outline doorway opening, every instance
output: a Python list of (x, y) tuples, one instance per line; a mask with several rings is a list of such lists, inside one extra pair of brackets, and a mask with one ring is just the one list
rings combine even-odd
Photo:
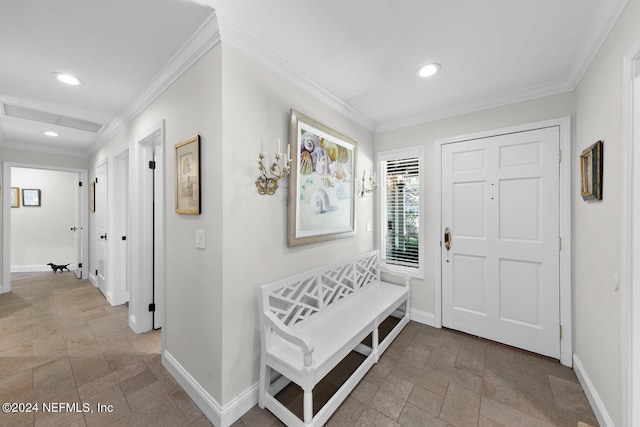
[[(2, 190), (3, 200), (8, 201), (3, 206), (3, 269), (2, 286), (0, 286), (0, 293), (11, 292), (12, 243), (11, 210), (16, 208), (11, 208), (12, 191), (22, 198), (24, 192), (16, 187), (12, 188), (12, 174), (13, 170), (30, 169), (35, 172), (44, 171), (70, 172), (73, 179), (68, 182), (68, 188), (58, 189), (70, 193), (69, 201), (72, 205), (73, 217), (72, 224), (58, 224), (54, 223), (51, 225), (58, 228), (63, 227), (65, 232), (73, 233), (73, 248), (71, 256), (74, 260), (68, 267), (73, 270), (78, 278), (88, 278), (88, 193), (87, 188), (88, 170), (32, 164), (4, 162), (3, 177), (4, 186)], [(43, 209), (43, 204), (55, 202), (56, 192), (28, 191), (27, 195), (29, 199), (26, 208), (22, 199), (20, 209)], [(43, 190), (40, 188), (30, 188), (27, 190)]]
[(623, 114), (623, 188), (622, 197), (623, 201), (622, 218), (622, 277), (620, 289), (621, 299), (622, 383), (622, 425), (638, 425), (640, 421), (640, 408), (635, 403), (640, 395), (640, 313), (640, 293), (636, 287), (640, 273), (640, 177), (640, 134), (640, 39), (624, 56), (623, 75), (623, 99), (624, 103)]
[[(135, 190), (137, 194), (135, 205), (135, 213), (130, 217), (134, 232), (131, 236), (131, 246), (134, 250), (131, 266), (132, 286), (130, 290), (130, 326), (138, 334), (154, 329), (162, 328), (164, 321), (165, 297), (165, 190), (164, 186), (165, 176), (164, 153), (165, 133), (163, 120), (143, 134), (135, 143), (136, 163)], [(164, 336), (162, 340), (164, 347)]]

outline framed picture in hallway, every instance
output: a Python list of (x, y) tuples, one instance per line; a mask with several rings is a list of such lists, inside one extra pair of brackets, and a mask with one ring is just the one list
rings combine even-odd
[(176, 212), (180, 214), (200, 214), (200, 175), (199, 148), (200, 138), (198, 134), (175, 145), (175, 168)]
[(292, 160), (290, 178), (288, 240), (289, 247), (346, 237), (355, 236), (355, 181), (357, 142), (350, 138), (294, 110), (291, 110), (290, 137), (290, 155)]
[(40, 189), (22, 189), (22, 203), (24, 207), (41, 207), (41, 193)]
[(11, 187), (11, 207), (14, 208), (19, 208), (20, 206), (20, 189), (17, 187)]
[(582, 152), (580, 157), (581, 169), (581, 194), (584, 201), (595, 200), (602, 200), (603, 149), (603, 141), (597, 141)]
[(89, 209), (91, 213), (95, 212), (95, 181), (91, 181), (89, 184)]

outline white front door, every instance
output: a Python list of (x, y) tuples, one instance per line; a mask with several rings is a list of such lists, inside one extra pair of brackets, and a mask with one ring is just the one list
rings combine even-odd
[(108, 295), (107, 284), (107, 240), (108, 238), (107, 231), (107, 164), (106, 162), (97, 167), (95, 187), (95, 202), (96, 224), (96, 260), (97, 264), (96, 269), (96, 277), (99, 288), (106, 297)]
[(444, 326), (555, 358), (560, 358), (559, 264), (559, 126), (447, 144), (442, 146), (442, 309)]

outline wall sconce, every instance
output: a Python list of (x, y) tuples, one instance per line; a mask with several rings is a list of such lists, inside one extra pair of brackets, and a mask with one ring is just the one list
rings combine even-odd
[(366, 171), (363, 171), (363, 175), (362, 180), (360, 187), (360, 199), (364, 199), (367, 193), (371, 193), (377, 189), (376, 172), (372, 174), (370, 171), (369, 184), (369, 188), (366, 188), (365, 184), (366, 180)]
[[(263, 162), (265, 155), (262, 153), (259, 154), (259, 170), (261, 174), (255, 183), (258, 189), (259, 194), (264, 195), (274, 195), (278, 187), (278, 181), (290, 174), (291, 159), (289, 157), (288, 153), (280, 154), (280, 139), (278, 139), (278, 154), (275, 155), (275, 159), (267, 171)], [(288, 149), (289, 152), (290, 145)], [(281, 161), (283, 159), (283, 164)]]

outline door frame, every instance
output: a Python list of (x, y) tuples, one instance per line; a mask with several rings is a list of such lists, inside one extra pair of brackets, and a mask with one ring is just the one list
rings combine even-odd
[[(94, 271), (99, 272), (93, 276), (94, 280), (92, 281), (95, 287), (97, 287), (111, 305), (113, 305), (113, 293), (110, 267), (113, 264), (108, 261), (110, 261), (110, 249), (112, 246), (108, 237), (105, 241), (105, 266), (104, 271), (97, 270), (99, 261), (97, 248), (100, 243), (98, 220), (99, 209), (103, 209), (98, 202), (98, 192), (96, 188), (94, 196), (95, 204), (95, 243), (94, 248), (96, 253), (94, 258), (96, 265)], [(104, 191), (105, 205), (104, 209), (105, 221), (105, 229), (107, 234), (111, 234), (109, 223), (110, 216), (109, 207), (109, 165), (108, 158), (104, 158), (95, 168), (95, 180), (96, 186), (100, 185), (104, 185)], [(106, 177), (105, 182), (99, 183), (98, 178), (98, 170), (102, 167), (104, 167)], [(100, 285), (100, 272), (104, 278), (104, 290)]]
[[(148, 310), (149, 303), (152, 299), (151, 288), (155, 279), (155, 299), (156, 309), (155, 316), (158, 316), (161, 327), (164, 326), (165, 314), (165, 206), (165, 120), (152, 126), (134, 140), (132, 162), (136, 167), (132, 169), (133, 177), (131, 190), (136, 192), (135, 205), (131, 205), (136, 214), (131, 219), (131, 225), (135, 227), (135, 237), (132, 232), (131, 248), (132, 262), (129, 314), (129, 325), (138, 334), (154, 329), (153, 318)], [(154, 195), (151, 192), (153, 178), (149, 171), (148, 161), (154, 160), (154, 155), (156, 160), (155, 201), (155, 212), (151, 208)], [(155, 230), (149, 227), (146, 220), (154, 214)], [(162, 328), (162, 345), (164, 350), (165, 341), (164, 332), (166, 328)], [(153, 248), (149, 242), (154, 242)]]
[(2, 284), (0, 284), (0, 293), (6, 293), (11, 291), (11, 260), (10, 253), (11, 231), (11, 209), (10, 205), (11, 171), (13, 167), (21, 168), (40, 169), (76, 173), (80, 175), (83, 186), (79, 188), (80, 196), (79, 200), (81, 213), (81, 235), (80, 244), (81, 246), (82, 278), (88, 278), (88, 246), (89, 242), (88, 233), (88, 170), (84, 169), (61, 167), (49, 165), (5, 161), (3, 164), (3, 177), (2, 200), (8, 201), (2, 204), (3, 214), (3, 219), (2, 223), (3, 231), (3, 254), (2, 259), (3, 271)]
[[(571, 180), (571, 118), (568, 116), (559, 118), (468, 134), (448, 138), (436, 139), (434, 147), (434, 165), (435, 201), (440, 207), (442, 202), (442, 188), (441, 169), (442, 149), (443, 145), (453, 143), (557, 126), (559, 127), (560, 147), (561, 155), (559, 185), (560, 209), (560, 236), (562, 240), (560, 255), (560, 320), (562, 327), (562, 338), (560, 344), (560, 363), (571, 368), (573, 362), (572, 295), (571, 288), (572, 278), (571, 261), (572, 253), (571, 216), (572, 193)], [(434, 266), (434, 314), (435, 318), (434, 327), (442, 328), (442, 261), (441, 256), (442, 214), (441, 209), (436, 209), (434, 236), (438, 236), (433, 240)]]
[[(114, 169), (113, 180), (113, 186), (114, 190), (113, 199), (113, 221), (114, 227), (113, 238), (116, 239), (110, 248), (111, 252), (110, 258), (112, 259), (110, 274), (114, 279), (112, 293), (113, 298), (112, 305), (119, 305), (123, 304), (129, 300), (128, 292), (130, 260), (129, 245), (129, 220), (130, 216), (129, 201), (129, 147), (114, 156), (113, 169)], [(126, 236), (127, 239), (123, 245), (122, 236)]]
[(632, 404), (640, 395), (640, 314), (640, 293), (633, 286), (640, 276), (640, 185), (638, 185), (638, 176), (640, 172), (640, 150), (633, 148), (640, 146), (640, 124), (634, 120), (633, 114), (640, 115), (640, 100), (636, 100), (634, 94), (634, 80), (640, 76), (640, 40), (637, 40), (623, 58), (623, 83), (622, 151), (623, 167), (621, 250), (622, 257), (620, 290), (621, 296), (622, 392), (622, 425), (638, 425), (640, 421), (640, 408)]

